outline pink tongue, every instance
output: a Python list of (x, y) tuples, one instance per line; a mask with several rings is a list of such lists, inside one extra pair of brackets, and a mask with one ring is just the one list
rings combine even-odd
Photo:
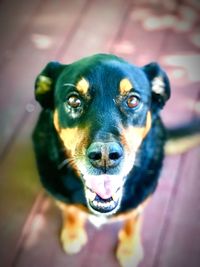
[(103, 199), (107, 199), (111, 197), (116, 192), (119, 187), (119, 177), (111, 175), (101, 175), (97, 176), (90, 176), (89, 180), (87, 177), (88, 187), (91, 189)]

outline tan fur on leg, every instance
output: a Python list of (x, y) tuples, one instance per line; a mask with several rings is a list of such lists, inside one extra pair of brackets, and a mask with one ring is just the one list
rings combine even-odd
[(85, 229), (86, 215), (81, 209), (75, 206), (71, 205), (66, 205), (58, 202), (58, 206), (61, 208), (62, 212), (63, 220), (63, 224), (60, 237), (63, 248), (65, 252), (69, 254), (73, 254), (78, 253), (87, 242), (87, 234)]
[(123, 228), (120, 230), (119, 235), (119, 242), (116, 255), (122, 267), (136, 267), (142, 259), (143, 257), (143, 251), (141, 241), (141, 237), (140, 233), (141, 227), (141, 219), (140, 215), (135, 215), (133, 212), (133, 216), (128, 218), (125, 222)]

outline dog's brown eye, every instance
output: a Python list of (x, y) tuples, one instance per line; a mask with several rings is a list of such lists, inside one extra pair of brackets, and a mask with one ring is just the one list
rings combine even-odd
[(67, 101), (68, 105), (73, 108), (77, 108), (81, 106), (81, 100), (76, 96), (70, 96)]
[(134, 95), (130, 96), (127, 100), (127, 104), (129, 108), (135, 108), (139, 105), (140, 101), (138, 97)]

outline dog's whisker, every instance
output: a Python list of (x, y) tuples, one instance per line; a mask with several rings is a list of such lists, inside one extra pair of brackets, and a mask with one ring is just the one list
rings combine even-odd
[(77, 88), (76, 87), (74, 84), (70, 83), (66, 83), (62, 85), (65, 86), (69, 86)]
[(73, 161), (70, 157), (69, 159), (66, 159), (61, 162), (58, 166), (58, 168), (57, 166), (58, 170), (60, 170), (65, 166), (69, 164)]

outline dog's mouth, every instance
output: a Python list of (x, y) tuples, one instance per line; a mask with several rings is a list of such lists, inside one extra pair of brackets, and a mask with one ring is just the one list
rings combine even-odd
[(108, 215), (115, 212), (117, 209), (119, 205), (121, 198), (121, 192), (120, 187), (111, 197), (107, 198), (103, 198), (101, 197), (95, 192), (91, 189), (87, 187), (86, 188), (86, 196), (89, 207), (94, 213), (101, 213), (107, 215)]
[(122, 192), (124, 180), (122, 176), (118, 175), (100, 174), (102, 175), (85, 175), (83, 176), (83, 180), (85, 187), (85, 194), (87, 202), (88, 207), (92, 213), (100, 215), (101, 214), (107, 216), (114, 214), (119, 209), (122, 197)]

